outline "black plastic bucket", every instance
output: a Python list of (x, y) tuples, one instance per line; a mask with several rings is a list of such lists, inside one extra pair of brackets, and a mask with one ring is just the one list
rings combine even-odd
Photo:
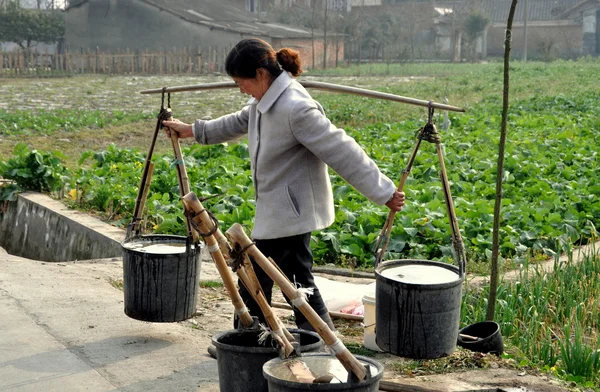
[(462, 289), (462, 284), (464, 277), (464, 268), (460, 269), (452, 265), (428, 260), (393, 260), (380, 264), (376, 269), (376, 344), (384, 351), (403, 357), (418, 359), (426, 359), (437, 358), (449, 355), (455, 350), (459, 325)]
[(126, 315), (137, 320), (156, 322), (175, 322), (188, 319), (195, 315), (200, 272), (200, 257), (202, 244), (190, 244), (186, 237), (169, 235), (146, 235), (127, 239), (122, 243), (123, 253), (123, 272), (124, 310)]
[(503, 339), (500, 331), (500, 327), (495, 321), (484, 321), (464, 327), (460, 330), (458, 335), (457, 344), (462, 347), (472, 351), (484, 353), (493, 353), (500, 356), (504, 350)]
[[(268, 338), (264, 344), (259, 344), (258, 342), (261, 331), (233, 330), (215, 334), (212, 339), (212, 343), (216, 346), (220, 389), (221, 392), (268, 392), (268, 383), (263, 376), (263, 365), (268, 361), (278, 356), (278, 351), (275, 347), (272, 339)], [(319, 351), (323, 346), (323, 341), (317, 333), (300, 329), (288, 329), (291, 334), (299, 336), (300, 352), (310, 352)]]
[(338, 391), (361, 392), (377, 392), (379, 389), (379, 382), (383, 375), (383, 365), (373, 359), (361, 356), (356, 356), (357, 360), (364, 365), (369, 366), (370, 372), (370, 376), (359, 382), (353, 383), (349, 381), (349, 376), (348, 372), (337, 358), (326, 353), (312, 353), (296, 358), (304, 363), (317, 378), (331, 373), (334, 377), (331, 383), (304, 383), (293, 380), (285, 362), (289, 360), (283, 360), (279, 358), (272, 359), (263, 366), (263, 373), (268, 382), (268, 392), (315, 391)]

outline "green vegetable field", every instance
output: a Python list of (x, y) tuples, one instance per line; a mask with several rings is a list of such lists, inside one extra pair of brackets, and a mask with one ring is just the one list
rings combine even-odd
[[(156, 78), (119, 78), (78, 77), (66, 79), (30, 80), (7, 80), (1, 89), (12, 97), (16, 94), (30, 99), (10, 99), (0, 111), (0, 136), (3, 140), (0, 161), (0, 175), (23, 186), (3, 188), (3, 198), (9, 199), (23, 187), (58, 192), (74, 207), (93, 211), (121, 227), (129, 223), (161, 96), (141, 96), (138, 91), (163, 85), (167, 81)], [(593, 75), (600, 74), (600, 61), (584, 59), (574, 62), (513, 64), (511, 102), (505, 167), (501, 233), (501, 254), (507, 265), (560, 252), (566, 244), (584, 243), (600, 221), (600, 191), (599, 174), (600, 85)], [(360, 70), (349, 68), (333, 70), (317, 79), (440, 102), (446, 95), (450, 104), (468, 109), (466, 113), (449, 113), (450, 129), (443, 129), (444, 112), (436, 112), (436, 121), (445, 148), (446, 164), (459, 223), (469, 257), (473, 269), (489, 260), (501, 108), (501, 64), (370, 65), (360, 69), (361, 76), (344, 76)], [(322, 103), (330, 119), (354, 137), (390, 178), (397, 182), (415, 143), (414, 133), (426, 122), (426, 109), (367, 98), (314, 91), (313, 95)], [(386, 258), (448, 259), (451, 255), (450, 231), (439, 179), (439, 165), (433, 144), (423, 143), (406, 185), (407, 205), (397, 216)], [(192, 190), (202, 197), (219, 195), (204, 202), (225, 228), (238, 221), (251, 229), (254, 201), (246, 141), (230, 144), (205, 147), (186, 142), (183, 149)], [(314, 234), (313, 248), (317, 262), (364, 268), (372, 267), (374, 243), (387, 214), (387, 208), (372, 204), (331, 171), (337, 214), (334, 226)], [(146, 231), (184, 234), (183, 216), (171, 152), (164, 136), (153, 159), (156, 165), (145, 216)], [(172, 94), (175, 115), (186, 122), (208, 114), (214, 117), (240, 108), (246, 99), (239, 93), (228, 91)], [(168, 86), (212, 81), (170, 76)], [(40, 85), (59, 90), (60, 101), (39, 93)]]

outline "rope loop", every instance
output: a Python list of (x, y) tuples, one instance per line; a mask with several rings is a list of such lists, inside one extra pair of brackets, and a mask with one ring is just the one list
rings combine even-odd
[(429, 101), (428, 110), (428, 120), (427, 124), (432, 126), (433, 122), (434, 113), (434, 109), (433, 105), (434, 101)]
[[(193, 228), (201, 237), (205, 238), (212, 235), (217, 231), (219, 223), (216, 217), (209, 210), (203, 209), (197, 212), (193, 211), (189, 212), (184, 210), (184, 214), (188, 219)], [(211, 220), (213, 224), (212, 229), (207, 232), (203, 232), (193, 218), (202, 213), (202, 212), (206, 212)]]
[(240, 243), (235, 243), (230, 252), (230, 256), (232, 261), (231, 263), (231, 267), (234, 272), (241, 268), (244, 264), (244, 253), (251, 247), (255, 245), (255, 242), (252, 242), (245, 247), (241, 247)]

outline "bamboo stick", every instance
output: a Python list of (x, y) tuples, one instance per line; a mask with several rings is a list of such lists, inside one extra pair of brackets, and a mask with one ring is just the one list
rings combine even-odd
[(134, 217), (132, 228), (132, 233), (136, 233), (141, 222), (141, 218), (147, 198), (149, 191), (151, 180), (154, 168), (154, 164), (151, 162), (149, 162), (148, 173), (144, 185), (141, 199), (140, 200), (140, 204), (137, 210), (137, 216)]
[(161, 122), (160, 117), (157, 121), (145, 163), (141, 178), (140, 185), (134, 209), (133, 215), (134, 219), (132, 223), (128, 228), (126, 236), (127, 238), (131, 235), (133, 226), (134, 226), (137, 217), (141, 216), (141, 210), (142, 202), (144, 191), (144, 187), (146, 184), (151, 165), (153, 165), (151, 161), (159, 131), (161, 127)]
[[(264, 294), (249, 260), (245, 259), (243, 269), (236, 271), (239, 277), (261, 309), (271, 329), (276, 332), (281, 329), (288, 342), (296, 341), (272, 311)], [(215, 230), (214, 225), (200, 201), (194, 193), (190, 192), (182, 198), (185, 208), (194, 215), (193, 219), (198, 225), (202, 224), (210, 229), (210, 231), (214, 230), (213, 236), (217, 242), (220, 252), (224, 259), (231, 261), (231, 247), (229, 243), (218, 227)], [(270, 321), (271, 315), (276, 322)], [(230, 276), (228, 270), (226, 275)], [(282, 347), (286, 346), (284, 341)], [(285, 348), (286, 351), (290, 348)]]
[(272, 336), (279, 344), (282, 349), (283, 356), (288, 358), (294, 349), (284, 331), (288, 332), (286, 328), (282, 328), (282, 324), (273, 312), (257, 280), (251, 278), (247, 273), (246, 267), (242, 267), (236, 271), (238, 276), (248, 291), (259, 306), (265, 317), (265, 319), (272, 331)]
[(436, 145), (436, 149), (440, 164), (440, 177), (443, 187), (443, 192), (452, 234), (452, 241), (459, 270), (459, 277), (463, 277), (465, 272), (466, 257), (466, 253), (463, 240), (460, 231), (451, 193), (445, 165), (442, 144), (438, 142)]
[[(291, 342), (296, 341), (290, 332), (283, 325), (280, 319), (276, 316), (268, 302), (266, 297), (259, 282), (251, 262), (246, 253), (243, 254), (244, 260), (244, 268), (247, 275), (249, 279), (253, 282), (260, 292), (262, 298), (253, 298), (260, 306), (259, 300), (263, 302), (263, 303), (267, 309), (265, 310), (261, 309), (271, 329), (276, 330), (283, 330), (283, 333), (287, 339)], [(269, 321), (269, 316), (268, 314), (272, 315), (275, 322), (271, 324)], [(224, 238), (225, 242), (228, 240)]]
[[(189, 181), (182, 154), (178, 136), (177, 132), (171, 132), (171, 140), (175, 156), (176, 162), (176, 167), (178, 174), (178, 179), (180, 192), (182, 197), (190, 192)], [(188, 237), (192, 236), (194, 242), (198, 242), (199, 237), (197, 232), (192, 230), (192, 225), (189, 218), (186, 215), (186, 221), (187, 231)], [(173, 117), (169, 117), (169, 121), (171, 121)]]
[[(238, 292), (224, 257), (215, 238), (214, 233), (203, 237), (210, 254), (223, 281), (225, 286), (228, 291), (234, 307), (237, 314), (243, 327), (248, 327), (252, 325), (253, 320), (241, 298)], [(194, 221), (203, 233), (209, 233), (214, 230), (214, 224), (211, 222), (210, 217), (197, 198), (191, 198), (188, 193), (182, 199), (185, 211), (189, 214), (196, 214)], [(210, 221), (210, 224), (205, 223)]]
[[(376, 244), (375, 251), (375, 268), (382, 261), (389, 242), (394, 220), (397, 211), (390, 210)], [(417, 141), (414, 147), (406, 167), (402, 172), (397, 191), (402, 192), (405, 184), (414, 162), (421, 143), (422, 138), (417, 138)]]
[[(449, 105), (407, 97), (360, 88), (328, 83), (312, 81), (299, 81), (306, 88), (312, 88), (321, 90), (346, 93), (349, 94), (399, 102), (425, 107), (458, 112), (465, 112), (465, 109)], [(166, 92), (200, 91), (205, 90), (233, 88), (237, 88), (236, 84), (232, 82), (219, 82), (215, 83), (208, 83), (195, 85), (179, 86), (171, 87), (164, 89), (156, 89), (144, 90), (139, 93), (143, 94), (154, 94)]]
[(279, 286), (282, 291), (302, 313), (307, 319), (326, 344), (334, 350), (336, 356), (347, 370), (352, 372), (358, 380), (363, 380), (366, 376), (366, 372), (365, 368), (348, 350), (329, 328), (327, 325), (304, 299), (300, 292), (278, 268), (262, 254), (246, 235), (241, 225), (236, 223), (225, 232), (233, 244), (237, 244), (247, 251), (273, 281)]

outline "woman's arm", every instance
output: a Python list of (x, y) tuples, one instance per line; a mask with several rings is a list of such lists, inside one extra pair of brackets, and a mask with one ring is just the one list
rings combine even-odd
[(245, 106), (243, 109), (235, 113), (225, 115), (213, 120), (196, 120), (193, 125), (193, 135), (198, 143), (203, 144), (216, 144), (236, 139), (248, 133), (248, 123), (250, 106)]
[(341, 176), (346, 181), (366, 197), (377, 204), (382, 205), (389, 203), (388, 207), (395, 209), (400, 208), (404, 203), (404, 195), (396, 191), (394, 183), (380, 171), (375, 162), (370, 158), (352, 137), (348, 136), (344, 130), (334, 126), (322, 112), (320, 107), (313, 101), (301, 100), (296, 103), (289, 114), (290, 127), (296, 139)]
[(172, 131), (177, 132), (179, 138), (187, 138), (194, 137), (199, 144), (216, 144), (235, 139), (244, 135), (248, 132), (248, 117), (249, 107), (247, 106), (238, 112), (223, 116), (213, 120), (197, 120), (192, 124), (188, 124), (176, 119), (169, 121), (163, 121), (163, 125), (168, 136), (170, 137)]

